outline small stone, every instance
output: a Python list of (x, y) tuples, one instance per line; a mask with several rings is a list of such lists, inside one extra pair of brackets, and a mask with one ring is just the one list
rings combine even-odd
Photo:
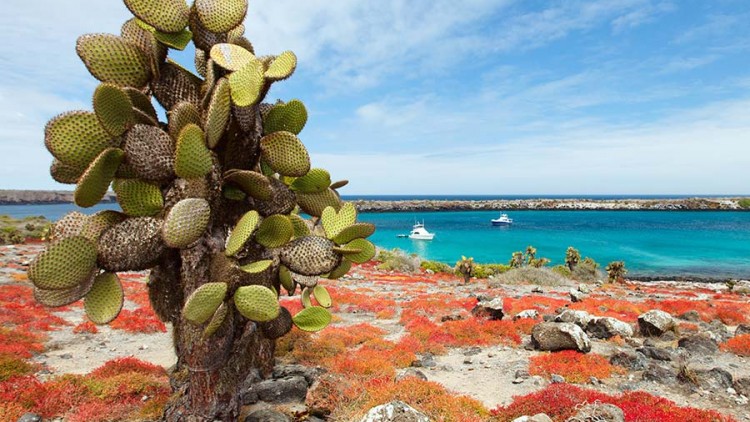
[(557, 374), (552, 374), (551, 379), (551, 383), (556, 384), (561, 383), (565, 383), (565, 378)]
[(543, 289), (540, 288), (542, 287), (536, 286), (532, 288), (531, 292), (534, 293), (544, 293)]
[(32, 413), (29, 412), (22, 415), (17, 421), (18, 422), (40, 422), (42, 421), (42, 417), (38, 414)]
[(645, 336), (653, 336), (658, 337), (669, 331), (672, 331), (676, 329), (676, 323), (669, 313), (659, 310), (651, 310), (638, 316), (638, 327), (641, 334)]
[(591, 293), (591, 291), (590, 287), (586, 284), (581, 283), (581, 284), (578, 285), (578, 291), (580, 291), (582, 293), (587, 294)]
[(570, 289), (569, 293), (571, 301), (574, 303), (580, 302), (584, 300), (587, 296), (583, 293), (579, 291), (574, 289)]
[(465, 350), (464, 349), (463, 355), (466, 356), (473, 356), (478, 354), (482, 352), (482, 349), (479, 347), (475, 347), (477, 346), (469, 348)]
[(672, 354), (668, 351), (664, 349), (653, 347), (643, 347), (635, 350), (647, 357), (652, 359), (664, 361), (672, 361)]
[(739, 324), (735, 330), (734, 336), (738, 336), (748, 334), (750, 334), (750, 324)]
[(528, 370), (524, 369), (519, 369), (517, 370), (516, 370), (514, 375), (516, 378), (520, 378), (525, 379), (529, 378), (530, 374), (529, 374)]
[(524, 378), (522, 378), (518, 377), (520, 378), (516, 378), (511, 382), (514, 384), (520, 384), (524, 382), (525, 381)]
[(619, 336), (623, 338), (633, 337), (634, 332), (633, 327), (629, 324), (612, 317), (601, 317), (592, 319), (587, 325), (585, 330), (592, 337), (603, 339), (608, 339), (615, 336)]
[(427, 381), (427, 376), (419, 370), (412, 368), (406, 368), (398, 373), (395, 379), (396, 382), (409, 378), (415, 378)]
[(64, 354), (62, 354), (58, 357), (61, 359), (71, 359), (73, 358), (72, 354), (66, 353)]
[(244, 422), (290, 422), (293, 420), (282, 413), (276, 411), (271, 409), (260, 409), (262, 410), (257, 410), (249, 414), (244, 420)]
[(513, 317), (513, 320), (526, 319), (537, 319), (539, 315), (537, 310), (533, 309), (529, 309), (520, 312)]
[(476, 317), (481, 318), (485, 318), (491, 320), (500, 320), (504, 317), (503, 298), (495, 298), (489, 301), (484, 300), (477, 303), (470, 313)]
[(430, 420), (427, 416), (405, 403), (400, 401), (394, 401), (389, 403), (374, 407), (368, 411), (366, 415), (359, 422), (430, 422)]
[(473, 358), (469, 357), (466, 357), (463, 362), (464, 364), (469, 365), (473, 364)]
[(141, 345), (139, 348), (139, 350), (146, 350), (150, 347), (149, 346), (144, 344), (145, 345)]

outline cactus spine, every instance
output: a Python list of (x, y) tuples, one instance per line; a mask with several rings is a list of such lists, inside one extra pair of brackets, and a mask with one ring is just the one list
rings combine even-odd
[[(256, 56), (252, 44), (243, 35), (247, 0), (196, 0), (192, 6), (181, 0), (123, 0), (135, 17), (123, 25), (121, 35), (91, 34), (80, 37), (75, 49), (91, 74), (102, 83), (93, 94), (93, 111), (73, 111), (54, 117), (45, 128), (45, 144), (54, 158), (51, 173), (57, 181), (76, 184), (75, 201), (80, 207), (94, 206), (112, 186), (124, 212), (109, 211), (88, 216), (73, 212), (54, 227), (48, 248), (32, 264), (29, 272), (38, 300), (55, 307), (83, 299), (91, 321), (106, 324), (118, 315), (124, 298), (117, 272), (150, 269), (149, 294), (154, 309), (163, 321), (172, 323), (178, 363), (173, 375), (174, 394), (165, 411), (164, 420), (237, 420), (239, 412), (238, 386), (250, 376), (269, 376), (272, 369), (275, 339), (287, 333), (294, 324), (306, 331), (322, 330), (330, 321), (330, 296), (317, 280), (341, 278), (355, 263), (371, 260), (375, 247), (366, 239), (375, 227), (358, 221), (355, 207), (342, 202), (337, 191), (346, 181), (332, 183), (328, 171), (311, 167), (309, 153), (298, 137), (309, 117), (302, 101), (267, 103), (263, 102), (272, 84), (292, 76), (298, 58), (289, 50), (276, 56)], [(300, 284), (324, 306), (311, 306), (293, 316), (277, 302), (282, 288), (293, 295)], [(183, 50), (191, 41), (195, 44), (197, 75), (168, 58), (170, 49)], [(167, 111), (167, 122), (159, 122), (152, 97)], [(302, 218), (300, 210), (313, 218)]]

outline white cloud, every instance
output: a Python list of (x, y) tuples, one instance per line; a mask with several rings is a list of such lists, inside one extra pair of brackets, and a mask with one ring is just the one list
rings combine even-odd
[(498, 194), (635, 193), (648, 194), (671, 193), (747, 193), (750, 176), (747, 159), (750, 154), (750, 118), (746, 111), (750, 106), (749, 98), (741, 101), (719, 102), (697, 110), (676, 110), (671, 117), (641, 127), (620, 127), (603, 124), (568, 130), (559, 130), (547, 137), (529, 137), (491, 146), (485, 145), (473, 147), (465, 142), (444, 150), (407, 153), (335, 154), (313, 154), (316, 165), (324, 165), (336, 178), (345, 176), (352, 182), (344, 193), (361, 194), (447, 194)]

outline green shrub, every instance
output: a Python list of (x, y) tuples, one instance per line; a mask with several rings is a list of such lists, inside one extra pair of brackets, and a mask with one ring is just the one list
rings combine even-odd
[(604, 274), (599, 268), (599, 264), (590, 257), (587, 257), (577, 265), (572, 272), (572, 278), (581, 282), (593, 283), (604, 278)]
[(567, 278), (571, 278), (572, 274), (572, 273), (568, 267), (564, 265), (558, 265), (551, 268), (552, 271), (562, 276)]
[(568, 286), (572, 284), (570, 280), (549, 268), (522, 267), (512, 269), (497, 276), (489, 283), (490, 287), (502, 287), (502, 285), (531, 284), (556, 287), (559, 286)]
[(447, 264), (441, 262), (435, 261), (426, 260), (421, 262), (420, 267), (424, 270), (429, 270), (435, 273), (446, 273), (451, 274), (454, 272), (453, 267)]
[(739, 207), (743, 209), (750, 209), (750, 198), (742, 198), (744, 199), (740, 199), (738, 203)]
[(476, 278), (483, 279), (489, 278), (507, 272), (512, 268), (508, 265), (502, 264), (476, 264), (474, 271), (474, 275)]

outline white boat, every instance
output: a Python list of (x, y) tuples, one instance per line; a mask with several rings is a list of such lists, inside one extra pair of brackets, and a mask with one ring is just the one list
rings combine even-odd
[(413, 225), (412, 230), (408, 236), (410, 239), (417, 240), (432, 240), (436, 234), (428, 232), (424, 227), (424, 224), (418, 222)]
[(507, 214), (501, 214), (501, 216), (500, 217), (496, 219), (492, 219), (491, 222), (493, 226), (508, 226), (512, 224), (513, 224), (513, 219), (509, 218)]

